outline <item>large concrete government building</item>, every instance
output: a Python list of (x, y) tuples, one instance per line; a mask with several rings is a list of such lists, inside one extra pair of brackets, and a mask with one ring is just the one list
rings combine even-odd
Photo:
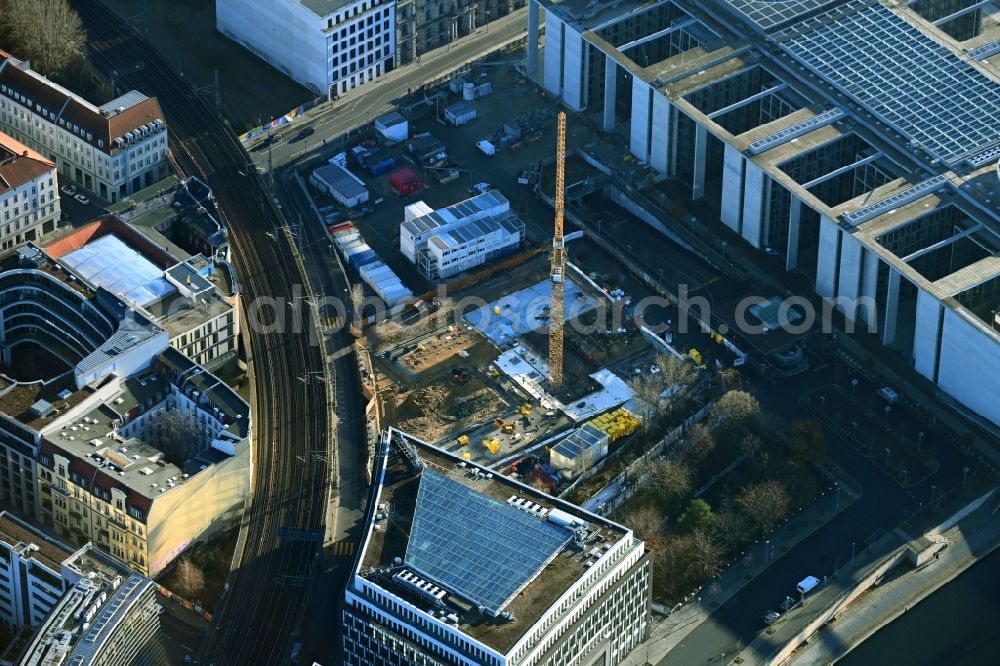
[(1000, 306), (1000, 188), (996, 172), (1000, 146), (1000, 34), (983, 13), (984, 3), (955, 0), (897, 3), (874, 0), (749, 0), (588, 2), (584, 0), (531, 0), (528, 19), (528, 71), (571, 110), (590, 115), (608, 133), (623, 136), (633, 156), (648, 166), (654, 178), (669, 180), (685, 200), (707, 205), (746, 243), (777, 258), (787, 270), (804, 274), (818, 293), (854, 322), (875, 322), (881, 339), (959, 404), (995, 423), (1000, 423), (1000, 401), (995, 399), (1000, 367), (997, 311)]

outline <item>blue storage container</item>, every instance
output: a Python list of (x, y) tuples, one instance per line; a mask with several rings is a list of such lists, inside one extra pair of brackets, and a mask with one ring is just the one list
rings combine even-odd
[(395, 166), (395, 160), (390, 157), (381, 160), (370, 165), (369, 170), (370, 174), (375, 177), (385, 174), (392, 170)]

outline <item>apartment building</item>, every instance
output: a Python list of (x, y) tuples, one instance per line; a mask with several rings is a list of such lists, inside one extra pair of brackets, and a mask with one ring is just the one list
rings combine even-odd
[(106, 202), (115, 202), (165, 177), (170, 169), (168, 158), (168, 132), (157, 100), (133, 91), (99, 107), (31, 70), (28, 63), (3, 53), (0, 57), (0, 130), (57, 164), (60, 184), (71, 183)]
[(79, 571), (67, 566), (75, 550), (51, 538), (11, 513), (3, 510), (0, 514), (0, 620), (13, 632), (26, 628), (37, 627), (42, 624), (65, 593), (80, 577)]
[(34, 241), (55, 230), (61, 215), (57, 176), (55, 163), (0, 131), (0, 252), (29, 241)]
[(374, 478), (364, 524), (364, 533), (346, 590), (344, 609), (344, 663), (350, 666), (411, 665), (488, 666), (567, 666), (581, 664), (618, 664), (647, 636), (649, 629), (651, 556), (631, 530), (392, 429), (383, 433), (376, 456)]
[(216, 0), (217, 29), (222, 33), (245, 47), (315, 93), (332, 98), (373, 80), (392, 69), (395, 61), (395, 0)]
[[(0, 257), (0, 304), (15, 304), (17, 308), (1, 307), (0, 330), (4, 331), (1, 370), (6, 373), (14, 361), (13, 348), (52, 361), (34, 366), (35, 376), (3, 374), (0, 384), (0, 492), (5, 502), (49, 528), (74, 547), (91, 542), (142, 575), (155, 575), (196, 538), (231, 524), (240, 515), (250, 480), (250, 408), (224, 383), (170, 345), (168, 332), (104, 287), (91, 286), (73, 271), (30, 245)], [(177, 282), (192, 289), (184, 275)]]
[(397, 50), (397, 65), (407, 64), (415, 61), (420, 54), (444, 46), (453, 41), (474, 32), (479, 28), (526, 5), (526, 0), (396, 0)]

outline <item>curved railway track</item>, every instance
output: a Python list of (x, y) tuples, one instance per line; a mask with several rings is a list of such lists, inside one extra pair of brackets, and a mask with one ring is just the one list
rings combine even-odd
[[(254, 332), (244, 319), (244, 336), (253, 360), (256, 401), (254, 408), (254, 491), (245, 520), (245, 547), (230, 578), (230, 590), (200, 653), (202, 664), (269, 664), (287, 661), (289, 636), (303, 609), (305, 587), (321, 560), (321, 543), (287, 537), (296, 530), (323, 530), (328, 466), (313, 463), (312, 452), (327, 449), (330, 420), (327, 383), (312, 380), (325, 370), (320, 347), (310, 343), (309, 329), (313, 325), (294, 285), (307, 285), (279, 214), (258, 174), (228, 126), (138, 33), (96, 0), (75, 0), (73, 4), (83, 19), (94, 55), (119, 70), (119, 82), (157, 96), (171, 131), (171, 148), (176, 162), (188, 173), (201, 175), (214, 192), (227, 227), (241, 288), (245, 314), (268, 298), (276, 307), (260, 308), (262, 326)], [(303, 317), (301, 328), (291, 323), (295, 317)]]

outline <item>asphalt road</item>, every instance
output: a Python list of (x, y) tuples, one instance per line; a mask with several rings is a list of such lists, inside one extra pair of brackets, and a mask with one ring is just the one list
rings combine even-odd
[[(481, 28), (475, 33), (452, 45), (440, 48), (420, 56), (419, 62), (393, 71), (371, 83), (360, 87), (332, 102), (307, 113), (306, 117), (278, 130), (285, 139), (268, 150), (250, 152), (254, 162), (265, 168), (277, 168), (306, 155), (310, 149), (322, 145), (324, 139), (330, 141), (395, 109), (395, 105), (412, 90), (418, 90), (426, 81), (433, 81), (446, 76), (457, 69), (523, 37), (526, 32), (526, 9), (522, 8)], [(316, 132), (304, 140), (293, 142), (289, 141), (304, 127), (312, 127)], [(251, 149), (262, 141), (263, 137), (248, 142), (246, 148)]]

